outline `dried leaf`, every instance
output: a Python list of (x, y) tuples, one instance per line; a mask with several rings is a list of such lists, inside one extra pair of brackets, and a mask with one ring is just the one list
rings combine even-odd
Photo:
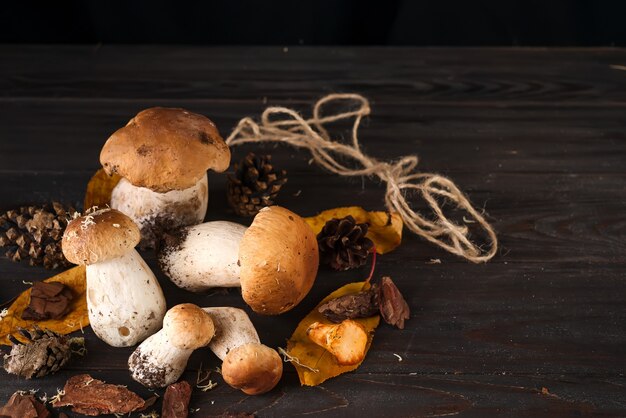
[[(288, 342), (287, 353), (292, 359), (302, 385), (316, 386), (328, 379), (353, 370), (359, 367), (360, 363), (354, 365), (344, 366), (339, 365), (333, 355), (310, 340), (306, 332), (310, 325), (316, 322), (324, 324), (332, 324), (332, 322), (325, 318), (318, 310), (322, 305), (331, 300), (346, 295), (369, 289), (369, 283), (365, 282), (349, 283), (335, 291), (325, 298), (301, 321)], [(378, 326), (380, 319), (379, 314), (368, 318), (354, 319), (363, 326), (368, 333), (368, 341), (366, 349), (366, 354), (372, 342), (374, 330)]]
[(84, 201), (84, 209), (85, 211), (90, 208), (95, 206), (104, 207), (110, 203), (112, 191), (121, 179), (119, 175), (114, 174), (110, 177), (103, 169), (99, 169), (91, 178), (87, 186)]
[(50, 412), (47, 410), (45, 405), (40, 402), (31, 394), (26, 394), (22, 392), (15, 392), (4, 407), (0, 408), (0, 417), (17, 418), (47, 418), (51, 416)]
[(24, 337), (19, 334), (18, 328), (32, 329), (35, 324), (43, 329), (47, 329), (63, 335), (76, 331), (89, 324), (86, 297), (86, 274), (84, 266), (77, 266), (43, 281), (46, 282), (59, 282), (64, 284), (70, 288), (75, 297), (70, 304), (70, 309), (67, 315), (60, 319), (53, 319), (40, 321), (26, 320), (22, 319), (23, 312), (28, 307), (32, 288), (27, 290), (19, 295), (7, 310), (6, 314), (0, 321), (0, 344), (7, 345), (11, 345), (8, 336), (12, 335), (17, 339), (25, 342)]
[(392, 213), (381, 211), (367, 211), (360, 207), (343, 207), (326, 210), (313, 217), (303, 218), (316, 234), (320, 232), (327, 221), (334, 218), (343, 218), (350, 215), (354, 218), (357, 223), (369, 223), (369, 228), (366, 237), (373, 241), (379, 254), (383, 254), (391, 251), (401, 244), (403, 223), (401, 217), (396, 213)]
[(119, 385), (109, 384), (94, 378), (87, 374), (80, 374), (72, 377), (68, 379), (60, 396), (58, 401), (53, 402), (53, 406), (56, 408), (64, 406), (72, 406), (72, 411), (81, 414), (93, 416), (105, 414), (124, 414), (142, 410), (146, 407), (146, 401), (133, 392), (129, 390), (124, 386)]
[(380, 312), (385, 322), (400, 329), (404, 329), (404, 322), (410, 318), (410, 309), (405, 299), (390, 277), (386, 276), (382, 278), (380, 289)]

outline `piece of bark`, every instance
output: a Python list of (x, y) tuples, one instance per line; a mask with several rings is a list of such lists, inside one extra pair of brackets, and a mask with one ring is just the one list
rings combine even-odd
[(46, 409), (45, 405), (40, 402), (32, 394), (23, 394), (19, 392), (15, 392), (11, 397), (5, 406), (0, 409), (0, 417), (15, 418), (47, 418), (51, 417), (50, 412)]
[(129, 390), (124, 386), (109, 384), (93, 378), (87, 374), (80, 374), (72, 377), (66, 382), (63, 395), (61, 395), (60, 400), (53, 404), (54, 407), (68, 406), (72, 406), (72, 411), (76, 413), (92, 416), (107, 414), (125, 414), (141, 410), (145, 407), (145, 401), (133, 392)]
[(166, 390), (163, 398), (163, 402), (161, 418), (187, 418), (189, 411), (189, 405), (192, 389), (188, 382), (184, 381), (182, 381), (169, 385)]
[(346, 319), (352, 319), (369, 317), (377, 314), (379, 310), (379, 294), (378, 287), (375, 283), (369, 290), (342, 296), (327, 302), (318, 308), (319, 312), (332, 322), (339, 323)]
[(380, 312), (383, 318), (387, 323), (400, 329), (404, 329), (404, 321), (409, 319), (410, 313), (409, 307), (399, 290), (392, 281), (390, 277), (387, 276), (382, 278), (380, 288)]
[(59, 319), (66, 315), (70, 309), (70, 304), (74, 296), (70, 288), (63, 284), (58, 282), (36, 282), (32, 287), (29, 304), (22, 314), (22, 319), (29, 320), (36, 320)]

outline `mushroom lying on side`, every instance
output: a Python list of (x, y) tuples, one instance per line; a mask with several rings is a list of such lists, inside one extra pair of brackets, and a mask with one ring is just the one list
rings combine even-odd
[(352, 365), (360, 363), (364, 359), (367, 347), (368, 337), (367, 331), (361, 324), (351, 319), (347, 319), (338, 324), (324, 324), (316, 322), (310, 325), (306, 332), (308, 337), (311, 341), (324, 348), (335, 356), (336, 360), (339, 365)]
[(62, 249), (65, 256), (70, 262), (86, 266), (86, 289), (89, 320), (94, 333), (107, 344), (118, 347), (134, 345), (148, 337), (160, 328), (166, 307), (165, 298), (158, 282), (151, 270), (134, 248), (140, 240), (139, 228), (130, 218), (119, 211), (107, 208), (76, 218), (69, 223), (62, 238)]
[(176, 235), (166, 239), (159, 254), (159, 262), (162, 270), (178, 287), (193, 291), (200, 291), (215, 287), (232, 287), (241, 286), (243, 299), (257, 313), (272, 315), (285, 312), (296, 306), (306, 295), (314, 284), (319, 262), (318, 248), (315, 234), (301, 217), (283, 207), (271, 206), (263, 209), (257, 214), (249, 228), (231, 222), (217, 221), (184, 228)]
[(208, 344), (213, 336), (215, 331), (214, 325), (211, 316), (194, 304), (187, 303), (174, 306), (167, 312), (163, 321), (163, 328), (140, 344), (129, 358), (128, 365), (133, 379), (149, 388), (160, 388), (176, 382), (184, 372), (187, 362), (193, 351)]
[(101, 150), (100, 161), (108, 175), (115, 173), (123, 177), (113, 191), (111, 197), (111, 206), (130, 216), (140, 227), (143, 247), (153, 247), (163, 231), (202, 222), (206, 213), (208, 201), (207, 169), (221, 172), (227, 169), (230, 163), (230, 152), (213, 122), (204, 116), (181, 109), (156, 107), (142, 111), (109, 138)]
[(202, 309), (209, 314), (214, 322), (216, 331), (214, 337), (209, 344), (209, 348), (223, 361), (221, 369), (225, 382), (249, 395), (255, 395), (265, 393), (274, 388), (281, 378), (283, 369), (281, 358), (275, 350), (260, 343), (258, 335), (247, 314), (241, 309), (229, 307), (211, 307)]

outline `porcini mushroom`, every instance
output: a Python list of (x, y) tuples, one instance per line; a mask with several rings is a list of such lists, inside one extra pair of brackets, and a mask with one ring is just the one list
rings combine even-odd
[(213, 322), (209, 314), (194, 304), (187, 303), (177, 305), (166, 312), (163, 322), (163, 328), (140, 344), (129, 358), (128, 365), (133, 379), (149, 388), (161, 388), (177, 381), (183, 373), (189, 358), (195, 349), (206, 346), (214, 335), (215, 329)]
[(100, 161), (105, 171), (110, 175), (115, 173), (123, 177), (112, 192), (110, 205), (131, 217), (140, 227), (143, 247), (153, 247), (162, 231), (202, 222), (206, 214), (208, 199), (207, 169), (221, 172), (227, 169), (230, 163), (230, 152), (213, 122), (204, 116), (183, 109), (155, 107), (141, 111), (122, 128), (113, 133), (101, 150)]
[(283, 369), (281, 358), (275, 350), (260, 343), (258, 335), (247, 314), (241, 309), (229, 307), (213, 307), (202, 309), (212, 317), (216, 330), (215, 335), (209, 344), (209, 348), (223, 361), (221, 369), (223, 377), (226, 383), (233, 387), (241, 390), (248, 395), (255, 395), (265, 393), (274, 388), (281, 378)]
[(109, 345), (120, 347), (133, 345), (143, 340), (160, 328), (166, 307), (165, 299), (159, 283), (150, 269), (134, 248), (140, 240), (140, 234), (137, 225), (127, 216), (116, 210), (107, 208), (90, 213), (72, 220), (67, 226), (62, 239), (62, 249), (65, 256), (70, 262), (81, 265), (86, 265), (86, 288), (88, 313), (91, 326), (95, 334)]
[(164, 273), (179, 287), (193, 291), (200, 291), (215, 287), (230, 287), (241, 286), (243, 299), (257, 313), (272, 315), (286, 312), (298, 304), (310, 290), (316, 277), (319, 261), (318, 247), (315, 234), (301, 217), (282, 207), (272, 206), (264, 208), (257, 214), (249, 228), (231, 222), (217, 221), (184, 228), (176, 235), (166, 240), (159, 254), (159, 263)]

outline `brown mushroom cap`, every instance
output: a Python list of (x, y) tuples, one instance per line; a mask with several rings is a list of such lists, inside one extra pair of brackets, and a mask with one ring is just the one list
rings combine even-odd
[(215, 332), (214, 325), (210, 315), (196, 305), (189, 303), (176, 305), (166, 312), (163, 322), (163, 329), (172, 345), (180, 349), (195, 349), (206, 346), (212, 338)]
[(106, 208), (85, 215), (72, 220), (67, 226), (62, 239), (62, 250), (65, 257), (72, 263), (82, 265), (88, 265), (104, 261), (122, 256), (139, 243), (140, 239), (140, 232), (138, 227), (128, 216), (117, 210)]
[(282, 376), (283, 368), (282, 361), (278, 353), (274, 350), (262, 344), (256, 343), (248, 343), (233, 349), (228, 353), (223, 362), (221, 371), (225, 382), (249, 395), (255, 395), (265, 393), (273, 389), (280, 380)]
[(182, 190), (192, 187), (205, 175), (208, 169), (221, 172), (227, 169), (230, 163), (230, 150), (221, 137), (214, 123), (206, 117), (183, 109), (155, 107), (141, 111), (123, 127), (111, 135), (101, 150), (100, 161), (105, 171), (110, 175), (114, 173), (119, 174), (136, 186), (148, 188), (161, 193), (173, 190)]
[(319, 262), (318, 246), (315, 234), (302, 218), (289, 210), (278, 206), (270, 206), (262, 209), (255, 217), (252, 224), (245, 232), (239, 246), (240, 276), (243, 297), (247, 304), (257, 313), (272, 315), (283, 313), (293, 308), (307, 295), (313, 284), (317, 273)]

